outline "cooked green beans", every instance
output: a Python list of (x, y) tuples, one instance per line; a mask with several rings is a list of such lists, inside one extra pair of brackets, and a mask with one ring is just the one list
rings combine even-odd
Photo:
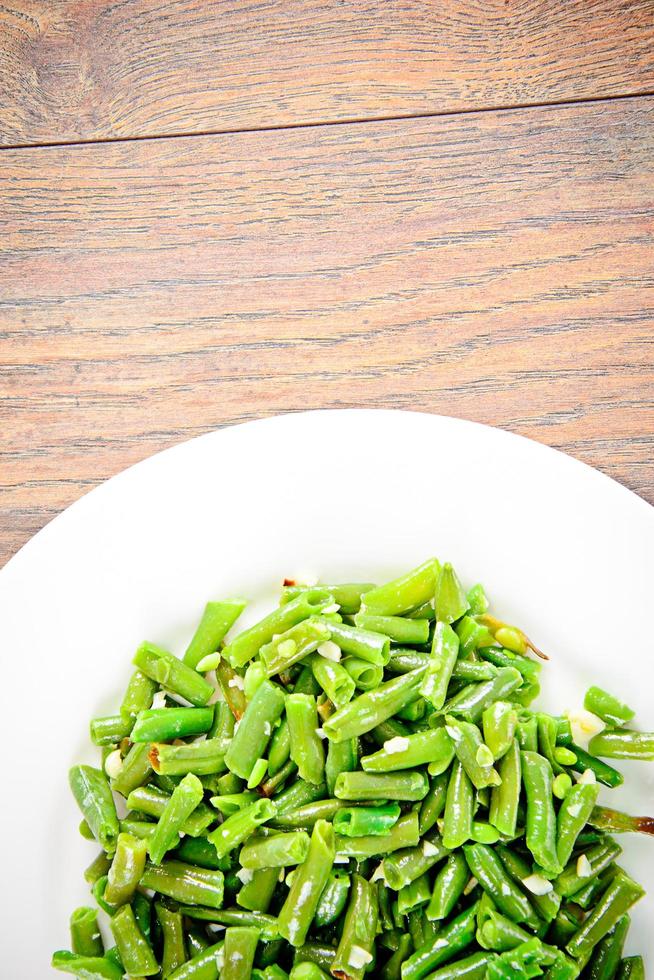
[[(599, 784), (614, 788), (624, 781), (620, 771), (601, 758), (654, 759), (654, 734), (637, 731), (632, 709), (600, 687), (589, 687), (583, 705), (607, 726), (571, 711), (559, 717), (529, 706), (539, 692), (540, 654), (522, 630), (490, 615), (482, 586), (465, 591), (452, 565), (431, 559), (392, 582), (310, 586), (285, 582), (279, 607), (237, 634), (232, 628), (246, 605), (239, 599), (208, 602), (182, 660), (148, 641), (139, 647), (121, 707), (91, 721), (91, 740), (103, 750), (101, 767), (73, 766), (69, 780), (83, 817), (79, 832), (103, 848), (84, 874), (96, 903), (110, 918), (116, 945), (105, 953), (94, 908), (79, 907), (70, 918), (70, 950), (54, 953), (53, 968), (92, 980), (120, 980), (124, 975), (179, 980), (311, 980), (509, 980), (543, 975), (545, 980), (642, 980), (642, 959), (622, 956), (631, 907), (643, 891), (616, 862), (621, 851), (612, 834), (635, 831), (654, 837), (654, 817), (636, 817), (597, 803)], [(572, 741), (581, 719), (593, 722), (589, 751)]]
[(295, 947), (303, 945), (317, 909), (321, 894), (329, 878), (335, 856), (333, 827), (324, 820), (319, 820), (314, 827), (307, 856), (295, 873), (292, 884), (278, 918), (280, 935)]

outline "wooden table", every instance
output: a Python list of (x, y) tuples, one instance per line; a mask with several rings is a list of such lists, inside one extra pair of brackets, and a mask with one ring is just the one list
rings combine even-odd
[(0, 565), (55, 514), (97, 483), (157, 450), (215, 427), (265, 415), (314, 407), (393, 406), (457, 415), (504, 427), (551, 444), (597, 466), (654, 502), (654, 248), (654, 5), (651, 0), (281, 0), (128, 0), (10, 0), (0, 8), (0, 396), (1, 410)]

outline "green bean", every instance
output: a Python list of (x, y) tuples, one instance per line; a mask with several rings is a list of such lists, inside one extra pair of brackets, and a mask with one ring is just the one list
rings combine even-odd
[(305, 860), (309, 849), (309, 835), (303, 831), (296, 832), (276, 834), (268, 837), (252, 838), (244, 844), (241, 850), (239, 860), (242, 867), (253, 870), (276, 867), (276, 868), (300, 864)]
[(563, 897), (573, 896), (593, 878), (606, 869), (621, 853), (622, 849), (616, 842), (609, 838), (584, 851), (584, 856), (588, 863), (588, 873), (584, 875), (578, 875), (578, 859), (574, 858), (565, 868), (554, 884), (556, 891)]
[(447, 790), (443, 823), (443, 840), (446, 847), (453, 850), (466, 842), (471, 837), (474, 806), (474, 793), (471, 781), (460, 761), (456, 760), (452, 768)]
[(469, 879), (469, 871), (466, 860), (460, 851), (455, 851), (447, 857), (446, 862), (436, 876), (429, 904), (425, 914), (430, 921), (447, 919), (461, 897)]
[(275, 806), (269, 799), (260, 799), (249, 806), (235, 813), (224, 821), (225, 822), (208, 835), (208, 840), (214, 844), (218, 856), (222, 857), (245, 841), (254, 830), (258, 826), (273, 818), (277, 812)]
[[(309, 664), (318, 683), (327, 696), (338, 709), (349, 702), (354, 694), (356, 683), (342, 664), (331, 661), (317, 653), (309, 656)], [(301, 697), (307, 695), (296, 695)]]
[[(304, 621), (318, 614), (333, 601), (333, 597), (325, 588), (315, 588), (302, 593), (288, 603), (276, 609), (255, 625), (237, 635), (224, 649), (223, 656), (235, 667), (242, 667), (268, 644), (270, 644), (276, 634), (283, 634)], [(277, 669), (270, 671), (272, 664), (262, 657), (264, 664), (271, 674), (278, 673)]]
[(371, 738), (379, 745), (383, 746), (384, 742), (398, 735), (406, 737), (413, 733), (413, 729), (408, 727), (406, 724), (398, 720), (397, 717), (392, 717), (378, 724), (370, 733)]
[(382, 616), (360, 611), (354, 618), (355, 625), (360, 628), (375, 633), (380, 633), (390, 638), (395, 643), (420, 645), (426, 643), (429, 638), (429, 622), (425, 619), (409, 619), (397, 616)]
[(102, 957), (104, 953), (104, 947), (98, 926), (96, 909), (88, 907), (81, 907), (74, 910), (70, 917), (70, 925), (71, 947), (73, 953), (86, 957)]
[(141, 711), (138, 715), (131, 734), (131, 742), (142, 742), (171, 741), (176, 738), (206, 733), (211, 728), (214, 710), (212, 706), (200, 708), (170, 708), (152, 709)]
[(133, 722), (131, 718), (119, 714), (115, 715), (95, 718), (90, 721), (90, 736), (95, 745), (100, 746), (105, 746), (112, 745), (119, 742), (131, 733)]
[(335, 856), (333, 827), (325, 821), (318, 820), (312, 831), (309, 851), (306, 860), (298, 867), (286, 899), (279, 913), (279, 934), (295, 947), (303, 945), (317, 909), (321, 893), (328, 880)]
[(141, 672), (165, 688), (184, 698), (192, 704), (199, 707), (206, 705), (213, 693), (213, 687), (193, 669), (168, 652), (153, 644), (146, 641), (138, 648), (132, 662), (138, 667)]
[(552, 788), (553, 794), (557, 799), (564, 800), (572, 788), (572, 780), (568, 773), (563, 772), (556, 776), (553, 781), (553, 786)]
[(143, 873), (145, 865), (147, 848), (145, 841), (139, 839), (128, 833), (119, 833), (117, 840), (116, 849), (111, 866), (108, 872), (108, 880), (104, 895), (106, 902), (116, 907), (130, 902)]
[(637, 832), (654, 835), (654, 817), (646, 817), (632, 816), (619, 811), (603, 807), (595, 806), (588, 819), (588, 823), (594, 827), (610, 833)]
[[(210, 945), (206, 933), (196, 928), (189, 928), (186, 933), (188, 951), (190, 958), (188, 962), (189, 968), (197, 956), (204, 951), (208, 951)], [(219, 945), (220, 949), (220, 955), (222, 955), (222, 941)]]
[(430, 882), (428, 873), (425, 873), (407, 885), (401, 888), (398, 894), (398, 909), (400, 914), (407, 914), (429, 904), (431, 892)]
[(616, 730), (606, 730), (596, 735), (589, 741), (589, 753), (608, 758), (643, 760), (654, 760), (654, 733), (646, 733), (623, 729)]
[(495, 903), (502, 913), (517, 923), (523, 923), (536, 931), (539, 927), (539, 920), (527, 897), (507, 873), (503, 865), (491, 847), (476, 843), (464, 846), (464, 854), (470, 870), (483, 889)]
[(416, 950), (404, 963), (402, 967), (402, 980), (423, 980), (428, 974), (431, 979), (433, 975), (432, 970), (451, 959), (471, 945), (475, 937), (477, 903), (474, 903), (443, 927), (435, 941), (431, 940)]
[(601, 894), (605, 891), (617, 870), (616, 864), (610, 864), (606, 870), (600, 875), (590, 879), (589, 883), (576, 892), (573, 897), (574, 903), (584, 909), (591, 909), (596, 903)]
[(423, 699), (419, 698), (406, 705), (398, 711), (396, 717), (402, 721), (415, 722), (423, 719), (426, 713), (426, 703)]
[(644, 890), (623, 871), (619, 869), (594, 909), (566, 945), (566, 950), (572, 955), (578, 958), (586, 956), (615, 925), (628, 909), (644, 895)]
[(247, 706), (245, 713), (224, 757), (227, 767), (243, 779), (249, 779), (256, 761), (263, 756), (271, 736), (274, 725), (280, 717), (284, 709), (285, 699), (283, 692), (275, 685), (264, 679)]
[(120, 713), (123, 717), (134, 720), (141, 711), (150, 707), (158, 686), (155, 682), (137, 669), (132, 674), (120, 707)]
[(149, 758), (151, 764), (156, 773), (170, 776), (183, 775), (191, 772), (197, 776), (223, 772), (226, 768), (225, 759), (228, 746), (235, 744), (221, 738), (213, 738), (195, 742), (172, 745), (164, 743), (151, 743), (150, 747)]
[(74, 975), (89, 980), (122, 980), (124, 971), (116, 964), (105, 957), (90, 957), (63, 950), (54, 953), (50, 964), (54, 969)]
[(381, 980), (401, 980), (401, 968), (402, 964), (407, 958), (413, 946), (411, 936), (407, 934), (399, 935), (398, 945), (397, 949), (387, 961), (382, 969), (380, 974)]
[(355, 683), (355, 687), (362, 691), (372, 690), (378, 687), (382, 682), (383, 678), (384, 668), (380, 665), (370, 663), (358, 657), (348, 656), (343, 660), (342, 665)]
[(69, 772), (69, 782), (74, 797), (83, 815), (95, 838), (106, 851), (111, 853), (115, 849), (119, 828), (115, 805), (107, 777), (103, 771), (86, 765), (72, 766)]
[(434, 826), (444, 810), (446, 800), (449, 775), (446, 771), (431, 779), (430, 788), (421, 805), (419, 819), (420, 834), (423, 835)]
[(304, 944), (295, 950), (294, 957), (294, 965), (304, 962), (311, 962), (328, 972), (334, 959), (336, 951), (334, 947), (322, 943), (314, 942)]
[(278, 725), (273, 731), (270, 743), (268, 749), (268, 771), (270, 775), (275, 775), (287, 762), (290, 757), (290, 735), (287, 722), (285, 718), (281, 718)]
[(280, 770), (260, 785), (259, 790), (264, 796), (270, 797), (275, 795), (279, 787), (283, 786), (288, 778), (297, 772), (297, 768), (294, 762), (289, 759)]
[(182, 828), (203, 799), (203, 788), (199, 778), (190, 772), (181, 781), (175, 789), (167, 802), (164, 810), (160, 817), (153, 835), (149, 840), (148, 849), (151, 861), (155, 864), (160, 864), (165, 854), (172, 848), (177, 845)]
[(563, 868), (570, 858), (578, 836), (588, 821), (597, 799), (599, 788), (598, 784), (584, 784), (580, 783), (572, 788), (560, 805), (557, 820), (557, 853), (559, 865)]
[(428, 980), (484, 980), (487, 974), (488, 967), (495, 958), (494, 953), (484, 952), (478, 952), (453, 962), (430, 974)]
[(645, 973), (643, 960), (641, 956), (630, 956), (622, 959), (620, 965), (619, 969), (616, 975), (616, 980), (645, 980)]
[(483, 917), (483, 922), (478, 915), (477, 941), (482, 948), (499, 952), (510, 951), (533, 937), (524, 929), (496, 911), (492, 905)]
[(487, 627), (478, 622), (472, 615), (466, 614), (453, 626), (459, 638), (462, 657), (466, 657), (483, 647), (490, 647), (494, 642), (493, 636)]
[(495, 701), (505, 698), (520, 685), (522, 678), (520, 672), (512, 668), (503, 668), (498, 671), (495, 677), (490, 680), (474, 685), (469, 685), (452, 698), (447, 701), (442, 709), (444, 713), (457, 715), (465, 720), (476, 724), (481, 720), (484, 710)]
[(279, 880), (279, 868), (263, 868), (252, 872), (252, 877), (246, 880), (236, 896), (236, 903), (243, 908), (250, 911), (267, 912), (273, 897), (274, 892)]
[(330, 639), (332, 624), (327, 622), (321, 617), (314, 616), (297, 624), (287, 631), (276, 636), (261, 648), (260, 655), (261, 661), (268, 677), (287, 671), (292, 666), (309, 655), (324, 643)]
[(225, 926), (239, 926), (256, 928), (260, 933), (262, 940), (276, 940), (280, 938), (277, 918), (261, 912), (235, 908), (223, 909), (203, 908), (196, 905), (182, 905), (179, 910), (184, 916)]
[(482, 584), (478, 583), (469, 589), (466, 596), (470, 609), (470, 614), (475, 616), (485, 614), (489, 607), (489, 602)]
[(459, 658), (455, 664), (451, 676), (453, 681), (458, 680), (469, 682), (477, 682), (493, 679), (497, 673), (497, 669), (491, 663), (467, 661)]
[(214, 711), (214, 716), (212, 724), (207, 734), (207, 738), (220, 738), (224, 740), (228, 740), (232, 738), (235, 730), (235, 718), (229, 706), (226, 701), (219, 700), (213, 705)]
[(246, 709), (246, 700), (244, 690), (244, 682), (242, 678), (225, 659), (221, 659), (215, 670), (216, 677), (223, 697), (235, 719), (240, 721)]
[(242, 808), (258, 799), (258, 794), (253, 791), (246, 791), (240, 793), (217, 796), (212, 796), (210, 799), (211, 804), (225, 816), (230, 816)]
[(342, 772), (337, 778), (335, 786), (335, 794), (337, 798), (349, 800), (396, 800), (413, 801), (422, 800), (428, 792), (429, 784), (426, 776), (422, 772), (414, 771), (376, 774), (356, 771), (358, 772)]
[(384, 877), (390, 887), (397, 891), (419, 878), (449, 853), (437, 832), (432, 832), (416, 846), (399, 850), (384, 858), (383, 867)]
[(396, 615), (404, 613), (433, 599), (435, 594), (437, 578), (440, 572), (440, 565), (436, 559), (432, 558), (403, 576), (368, 591), (362, 601), (362, 607), (367, 612), (378, 615)]
[[(170, 974), (167, 980), (217, 980), (219, 973), (219, 962), (222, 957), (223, 947), (223, 942), (202, 948), (185, 963)], [(189, 933), (189, 946), (191, 938)]]
[(110, 923), (111, 927), (125, 971), (133, 976), (148, 976), (158, 973), (159, 967), (149, 944), (138, 925), (131, 905), (123, 905), (112, 917)]
[[(346, 615), (353, 615), (359, 611), (363, 595), (376, 587), (371, 583), (343, 583), (321, 585), (320, 588), (325, 589), (333, 598), (335, 603), (340, 606), (340, 612)], [(285, 604), (298, 595), (308, 590), (305, 586), (292, 585), (283, 587), (281, 604)]]
[(611, 694), (596, 686), (591, 686), (586, 692), (584, 699), (584, 708), (599, 717), (609, 726), (620, 727), (633, 719), (635, 712), (623, 702)]
[(444, 563), (437, 579), (435, 594), (435, 610), (438, 621), (449, 624), (461, 618), (469, 608), (468, 600), (454, 569), (450, 563)]
[(562, 867), (557, 857), (556, 834), (556, 815), (554, 810), (552, 789), (553, 775), (550, 762), (538, 753), (530, 752), (522, 752), (522, 779), (527, 798), (526, 843), (538, 865), (553, 876), (560, 874)]
[(446, 698), (448, 687), (457, 658), (459, 650), (459, 641), (457, 636), (450, 626), (443, 622), (437, 622), (433, 637), (430, 657), (420, 687), (420, 693), (437, 710), (442, 708)]
[(344, 654), (355, 657), (376, 666), (384, 666), (390, 659), (390, 640), (388, 636), (346, 624), (329, 622), (329, 627), (332, 640)]
[(331, 820), (338, 811), (345, 808), (348, 804), (336, 799), (323, 799), (276, 816), (270, 821), (270, 826), (276, 829), (312, 829), (318, 820)]
[[(514, 882), (520, 886), (531, 874), (531, 865), (522, 857), (505, 845), (499, 844), (495, 849), (505, 869)], [(539, 916), (546, 922), (550, 922), (557, 916), (561, 903), (561, 897), (553, 890), (540, 895), (531, 893), (529, 899), (538, 912)]]
[(351, 837), (359, 837), (369, 835), (384, 835), (388, 833), (398, 820), (401, 811), (399, 805), (389, 803), (378, 806), (366, 807), (347, 807), (340, 810), (334, 815), (333, 822), (335, 833)]
[(187, 958), (182, 917), (180, 913), (169, 908), (158, 901), (155, 905), (155, 911), (162, 935), (163, 944), (161, 969), (163, 978), (167, 978), (176, 969), (186, 962)]
[(518, 723), (516, 729), (516, 736), (521, 750), (525, 751), (538, 752), (538, 727), (536, 717), (530, 714), (526, 718), (522, 712), (518, 717)]
[(286, 698), (286, 715), (289, 727), (292, 760), (298, 767), (300, 778), (317, 786), (324, 781), (325, 755), (322, 741), (318, 734), (318, 718), (316, 708), (316, 699), (310, 695), (293, 693)]
[(256, 928), (232, 926), (225, 931), (224, 946), (224, 962), (220, 974), (221, 980), (243, 980), (251, 975), (255, 953), (259, 937), (259, 932)]
[[(171, 798), (168, 794), (151, 785), (146, 787), (139, 787), (131, 792), (127, 799), (127, 806), (129, 810), (135, 810), (160, 819)], [(201, 836), (215, 820), (216, 816), (210, 808), (204, 804), (200, 804), (186, 819), (179, 830), (193, 837)]]
[(405, 848), (414, 848), (419, 842), (418, 814), (413, 811), (402, 816), (386, 835), (369, 835), (351, 838), (339, 835), (336, 840), (336, 853), (338, 859), (353, 858), (359, 861), (379, 855), (386, 855)]
[(364, 772), (377, 773), (394, 772), (400, 770), (412, 768), (428, 763), (437, 764), (441, 772), (448, 768), (454, 755), (453, 743), (444, 728), (425, 731), (406, 736), (396, 736), (385, 742), (382, 749), (361, 759), (361, 764)]
[(614, 788), (623, 784), (624, 779), (621, 773), (609, 765), (573, 743), (568, 746), (572, 749), (577, 759), (575, 763), (571, 764), (570, 768), (574, 771), (582, 773), (589, 769), (591, 770), (599, 782), (609, 787)]
[(111, 781), (111, 788), (126, 798), (131, 791), (145, 783), (152, 771), (149, 756), (150, 745), (144, 743), (132, 745), (122, 762), (122, 766), (118, 774)]
[(482, 741), (481, 734), (477, 726), (471, 723), (463, 721), (453, 716), (447, 715), (445, 730), (452, 741), (456, 755), (474, 786), (479, 789), (489, 786), (499, 786), (501, 781), (499, 775), (493, 766), (493, 754)]
[(92, 886), (101, 878), (106, 875), (111, 864), (111, 860), (104, 851), (101, 851), (91, 863), (84, 871), (84, 878), (87, 883)]
[(619, 967), (626, 937), (630, 924), (630, 917), (625, 914), (597, 945), (593, 951), (592, 958), (588, 964), (587, 971), (589, 980), (613, 980)]
[(524, 656), (512, 652), (507, 649), (503, 649), (493, 646), (479, 648), (478, 654), (481, 658), (499, 668), (511, 667), (519, 670), (523, 677), (524, 681), (536, 681), (540, 675), (541, 669), (541, 664)]
[(141, 879), (141, 887), (149, 888), (178, 902), (195, 903), (217, 909), (223, 905), (224, 876), (221, 871), (201, 868), (172, 859), (163, 861), (160, 865), (147, 864)]
[(350, 980), (362, 980), (368, 966), (374, 960), (374, 947), (378, 917), (378, 906), (375, 887), (361, 876), (354, 874), (352, 878), (349, 901), (336, 954), (331, 967), (331, 973), (335, 976), (345, 976)]
[(185, 836), (179, 843), (174, 855), (175, 859), (213, 870), (224, 870), (228, 866), (226, 858), (218, 858), (214, 846), (204, 837), (196, 838)]
[(390, 673), (397, 674), (407, 673), (422, 667), (426, 668), (429, 663), (430, 657), (429, 653), (408, 648), (399, 647), (391, 649), (389, 660), (386, 668)]
[(337, 777), (343, 772), (349, 772), (355, 770), (358, 762), (358, 740), (354, 738), (341, 742), (328, 741), (327, 756), (325, 764), (325, 776), (328, 794), (333, 795)]
[(302, 780), (298, 779), (293, 785), (275, 797), (274, 802), (277, 818), (301, 807), (323, 799), (326, 793), (326, 783), (316, 786)]
[(369, 731), (393, 716), (401, 708), (417, 697), (423, 670), (419, 669), (384, 683), (377, 690), (364, 693), (337, 711), (323, 723), (323, 727), (329, 738), (338, 742), (363, 734)]
[(335, 922), (340, 916), (346, 904), (350, 888), (350, 876), (334, 869), (330, 874), (319, 900), (314, 919), (316, 928), (322, 928)]
[(482, 721), (484, 741), (491, 751), (496, 761), (503, 757), (511, 746), (515, 734), (518, 718), (515, 707), (507, 702), (497, 701), (485, 709), (482, 715)]
[(293, 967), (289, 976), (289, 980), (330, 980), (330, 976), (313, 963), (305, 962)]
[(498, 769), (501, 781), (499, 785), (492, 788), (489, 812), (489, 821), (502, 834), (508, 837), (513, 837), (516, 829), (522, 777), (521, 751), (517, 739), (514, 739), (509, 749), (500, 761)]
[(247, 604), (245, 600), (237, 599), (230, 599), (218, 602), (207, 602), (203, 614), (194, 634), (184, 655), (183, 662), (193, 668), (197, 668), (202, 659), (218, 650), (220, 644), (229, 630), (241, 614)]

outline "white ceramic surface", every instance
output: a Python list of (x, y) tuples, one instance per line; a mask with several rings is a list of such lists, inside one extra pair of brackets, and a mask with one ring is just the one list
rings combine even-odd
[[(350, 410), (309, 412), (248, 423), (205, 435), (144, 461), (89, 493), (34, 537), (0, 573), (0, 633), (3, 740), (0, 819), (2, 858), (2, 976), (30, 980), (50, 974), (50, 952), (68, 945), (68, 912), (89, 898), (81, 873), (98, 849), (78, 836), (79, 814), (67, 788), (67, 769), (72, 762), (97, 758), (87, 742), (88, 718), (115, 709), (129, 675), (133, 649), (146, 637), (181, 654), (207, 599), (241, 593), (255, 600), (246, 615), (250, 620), (274, 597), (283, 576), (314, 572), (325, 579), (389, 578), (433, 554), (454, 562), (465, 583), (484, 582), (496, 613), (523, 626), (552, 657), (544, 672), (544, 703), (554, 710), (578, 705), (589, 681), (601, 683), (633, 703), (642, 727), (654, 726), (654, 643), (649, 623), (654, 575), (654, 509), (623, 487), (567, 456), (506, 432), (455, 419), (407, 412)], [(654, 935), (645, 925), (654, 918), (654, 840), (625, 838), (624, 863), (653, 893), (634, 910), (629, 950), (641, 950), (654, 965)], [(654, 766), (620, 763), (628, 782), (611, 800), (632, 812), (654, 811)]]

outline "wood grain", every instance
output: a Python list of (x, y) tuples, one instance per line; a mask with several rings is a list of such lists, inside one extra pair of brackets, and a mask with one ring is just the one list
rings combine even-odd
[(13, 151), (0, 153), (0, 427), (0, 563), (58, 511), (104, 478), (164, 447), (223, 424), (310, 407), (391, 406), (457, 415), (505, 427), (564, 449), (611, 474), (654, 502), (654, 310), (653, 239), (654, 99), (641, 98), (568, 107), (250, 134)]
[(5, 0), (0, 6), (0, 143), (24, 144), (235, 130), (566, 101), (654, 92), (654, 4), (649, 0), (411, 0), (169, 0)]

